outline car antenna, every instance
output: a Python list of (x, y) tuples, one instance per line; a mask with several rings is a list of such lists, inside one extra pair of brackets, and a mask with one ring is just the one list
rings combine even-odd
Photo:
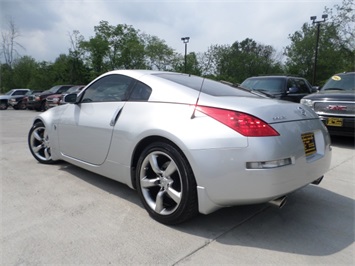
[(197, 105), (199, 101), (200, 96), (202, 89), (205, 79), (206, 78), (203, 78), (199, 92), (194, 108), (194, 110), (192, 114), (191, 119), (195, 118), (195, 113), (197, 106)]

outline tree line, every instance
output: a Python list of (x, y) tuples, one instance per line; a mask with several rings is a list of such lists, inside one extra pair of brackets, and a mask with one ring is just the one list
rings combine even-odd
[[(13, 88), (48, 89), (54, 85), (61, 84), (86, 84), (99, 75), (114, 69), (149, 69), (180, 72), (185, 72), (185, 60), (184, 55), (178, 53), (168, 46), (165, 41), (156, 36), (152, 36), (125, 24), (111, 25), (106, 21), (101, 21), (94, 29), (94, 36), (87, 39), (76, 30), (69, 34), (70, 47), (67, 54), (61, 54), (52, 62), (43, 61), (39, 62), (30, 56), (20, 56), (19, 49), (24, 47), (16, 41), (19, 34), (14, 22), (10, 20), (8, 31), (2, 33), (0, 90), (5, 92)], [(223, 80), (235, 83), (240, 83), (249, 76), (273, 74), (285, 74), (301, 76), (312, 81), (317, 31), (317, 27), (310, 22), (303, 24), (301, 29), (289, 35), (290, 45), (286, 46), (282, 52), (278, 52), (273, 46), (259, 43), (251, 38), (225, 45), (213, 44), (209, 46), (206, 52), (199, 53), (191, 52), (186, 56), (186, 73), (203, 76), (218, 80)], [(322, 85), (332, 74), (347, 71), (355, 71), (355, 3), (351, 0), (343, 0), (342, 5), (336, 5), (332, 8), (325, 7), (324, 13), (328, 14), (328, 19), (320, 25), (319, 38), (319, 43), (316, 80), (313, 85)]]

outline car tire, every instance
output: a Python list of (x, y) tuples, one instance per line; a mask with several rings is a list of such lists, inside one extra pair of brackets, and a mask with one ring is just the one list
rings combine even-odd
[(0, 110), (6, 110), (8, 108), (8, 104), (5, 102), (0, 102)]
[(27, 109), (26, 104), (22, 101), (17, 104), (17, 108), (20, 110), (26, 110)]
[(32, 127), (29, 132), (28, 137), (28, 142), (29, 148), (31, 152), (35, 159), (41, 163), (46, 164), (51, 164), (55, 162), (52, 159), (50, 144), (49, 137), (46, 128), (42, 122), (36, 122)]
[(178, 224), (184, 222), (198, 214), (197, 185), (191, 168), (185, 157), (177, 148), (170, 144), (163, 142), (157, 142), (149, 145), (141, 154), (137, 164), (136, 179), (136, 184), (139, 196), (146, 210), (152, 218), (161, 223), (169, 225)]

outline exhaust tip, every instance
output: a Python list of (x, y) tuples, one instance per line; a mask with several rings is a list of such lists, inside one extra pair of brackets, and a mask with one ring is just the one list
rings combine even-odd
[(287, 200), (286, 196), (282, 196), (282, 197), (269, 201), (270, 204), (276, 207), (281, 208), (285, 205)]
[(317, 185), (319, 185), (321, 182), (324, 176), (321, 176), (321, 177), (312, 182), (312, 184)]

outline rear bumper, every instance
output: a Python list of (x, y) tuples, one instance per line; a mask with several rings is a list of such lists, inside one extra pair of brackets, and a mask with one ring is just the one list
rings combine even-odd
[[(289, 127), (290, 132), (277, 137), (253, 138), (248, 138), (248, 147), (237, 149), (196, 150), (192, 151), (193, 158), (191, 162), (198, 186), (199, 210), (201, 213), (208, 214), (220, 208), (229, 206), (267, 202), (290, 193), (303, 187), (322, 177), (330, 167), (331, 159), (331, 152), (330, 139), (325, 127), (318, 123), (318, 128), (314, 128), (313, 123), (305, 121), (299, 128)], [(317, 150), (315, 154), (306, 157), (301, 135), (306, 128), (308, 132), (314, 133)], [(283, 166), (266, 169), (252, 169), (248, 168), (248, 163), (285, 159), (290, 158), (291, 163), (287, 165)], [(284, 127), (286, 123), (277, 126)], [(299, 131), (295, 134), (292, 132)], [(205, 167), (197, 167), (202, 165)]]

